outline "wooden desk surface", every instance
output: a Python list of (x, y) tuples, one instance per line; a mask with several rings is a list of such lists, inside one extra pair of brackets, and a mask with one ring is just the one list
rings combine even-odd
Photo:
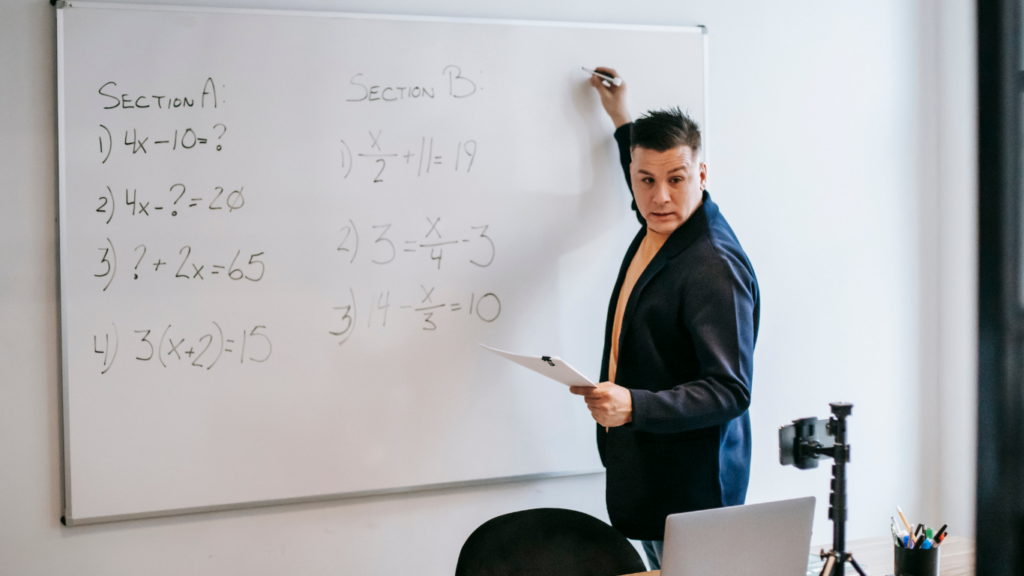
[[(869, 576), (885, 576), (893, 573), (893, 545), (891, 537), (879, 537), (850, 541), (847, 546), (862, 567), (868, 572)], [(940, 576), (974, 576), (974, 540), (951, 536), (941, 545), (940, 568)], [(831, 544), (812, 546), (811, 552), (816, 553), (823, 548), (827, 549), (831, 548)], [(629, 576), (661, 576), (657, 570)]]

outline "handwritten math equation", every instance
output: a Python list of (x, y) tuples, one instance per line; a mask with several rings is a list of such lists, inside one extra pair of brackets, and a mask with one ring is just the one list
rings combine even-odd
[[(495, 242), (489, 234), (490, 225), (455, 227), (454, 233), (449, 230), (450, 226), (439, 217), (424, 217), (425, 224), (415, 232), (409, 231), (401, 240), (398, 231), (392, 231), (392, 223), (383, 223), (363, 228), (363, 244), (370, 243), (369, 247), (364, 246), (364, 258), (369, 258), (372, 263), (379, 265), (387, 265), (401, 258), (427, 257), (440, 271), (446, 250), (460, 252), (462, 258), (477, 267), (486, 268), (493, 263), (496, 253)], [(350, 219), (339, 231), (340, 242), (335, 249), (351, 262), (355, 262), (360, 253), (360, 228)], [(366, 232), (370, 232), (370, 239), (365, 238)]]
[[(218, 186), (188, 193), (188, 187), (182, 183), (175, 183), (165, 192), (143, 191), (141, 199), (137, 188), (124, 188), (124, 199), (122, 212), (126, 212), (128, 216), (148, 217), (163, 214), (173, 217), (197, 210), (218, 213), (231, 213), (244, 208), (246, 199), (243, 185), (233, 189)], [(95, 212), (101, 214), (105, 224), (110, 224), (117, 212), (118, 200), (120, 196), (120, 188), (116, 194), (110, 186), (106, 186), (106, 193), (98, 197)]]
[(329, 335), (335, 338), (338, 345), (344, 344), (363, 323), (359, 319), (365, 315), (365, 330), (386, 330), (390, 323), (392, 327), (399, 325), (409, 328), (412, 319), (412, 326), (431, 333), (447, 322), (469, 319), (490, 323), (498, 319), (501, 313), (501, 300), (494, 292), (461, 294), (454, 294), (444, 297), (438, 293), (435, 286), (420, 285), (418, 290), (408, 290), (402, 293), (385, 290), (375, 291), (361, 301), (353, 288), (349, 289), (348, 299), (333, 308), (334, 327), (329, 330)]
[[(266, 271), (265, 252), (252, 252), (244, 255), (241, 249), (236, 249), (232, 255), (229, 251), (219, 251), (220, 256), (205, 260), (199, 255), (194, 256), (192, 247), (188, 245), (181, 246), (176, 255), (156, 255), (151, 253), (145, 244), (138, 244), (133, 250), (134, 265), (130, 273), (133, 280), (139, 280), (141, 275), (147, 275), (179, 281), (197, 281), (225, 277), (232, 281), (246, 280), (250, 282), (258, 282), (264, 278)], [(110, 238), (106, 238), (107, 245), (99, 247), (100, 256), (98, 260), (97, 272), (92, 275), (104, 283), (102, 291), (106, 291), (118, 275), (118, 251)]]
[[(132, 155), (146, 155), (152, 152), (175, 151), (187, 151), (205, 148), (208, 143), (217, 152), (222, 151), (222, 143), (220, 142), (227, 130), (226, 124), (218, 123), (203, 132), (204, 128), (183, 127), (174, 129), (172, 134), (168, 128), (166, 132), (142, 133), (136, 128), (124, 129), (123, 146), (129, 149)], [(99, 156), (103, 158), (100, 163), (104, 164), (109, 160), (113, 150), (121, 146), (120, 130), (113, 132), (105, 124), (100, 124), (99, 145)]]
[[(129, 360), (165, 367), (188, 366), (210, 370), (220, 362), (235, 362), (241, 364), (248, 362), (261, 363), (267, 362), (272, 357), (273, 347), (267, 326), (259, 325), (227, 331), (214, 321), (211, 327), (202, 334), (184, 332), (170, 324), (155, 329), (147, 328), (126, 330), (125, 334), (130, 340)], [(96, 356), (101, 374), (106, 374), (112, 369), (119, 357), (121, 331), (112, 321), (109, 329), (93, 335), (92, 351)]]
[(405, 142), (393, 145), (384, 136), (384, 129), (368, 131), (367, 136), (358, 140), (362, 147), (353, 155), (352, 149), (346, 140), (340, 140), (341, 168), (344, 180), (349, 177), (358, 161), (360, 168), (360, 174), (375, 184), (383, 183), (397, 171), (401, 174), (419, 178), (444, 171), (460, 173), (471, 173), (478, 150), (477, 140), (472, 139), (453, 141), (435, 141), (434, 136), (422, 136), (418, 142)]

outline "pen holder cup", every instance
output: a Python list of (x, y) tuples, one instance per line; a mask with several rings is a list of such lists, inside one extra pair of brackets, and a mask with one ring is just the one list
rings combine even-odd
[(894, 576), (938, 576), (940, 563), (940, 548), (918, 549), (910, 549), (894, 546)]

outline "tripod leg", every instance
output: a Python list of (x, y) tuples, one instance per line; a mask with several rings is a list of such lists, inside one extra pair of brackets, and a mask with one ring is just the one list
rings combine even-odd
[(867, 576), (866, 574), (859, 565), (853, 557), (852, 554), (847, 554), (847, 558), (853, 566), (860, 576)]
[(832, 572), (836, 561), (836, 557), (834, 552), (830, 552), (826, 557), (824, 566), (819, 576), (832, 576)]

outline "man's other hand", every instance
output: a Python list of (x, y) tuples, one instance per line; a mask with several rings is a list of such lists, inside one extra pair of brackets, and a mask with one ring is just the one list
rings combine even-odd
[(577, 386), (570, 387), (570, 392), (577, 395), (583, 396), (594, 419), (601, 425), (607, 427), (617, 427), (632, 421), (632, 401), (630, 391), (611, 382), (603, 382), (598, 384), (596, 388)]
[[(619, 86), (606, 86), (602, 80), (595, 75), (590, 75), (590, 83), (599, 93), (603, 107), (613, 122), (616, 129), (625, 124), (629, 123), (631, 119), (626, 104), (626, 83), (624, 82)], [(597, 71), (619, 78), (617, 72), (613, 69), (605, 67), (596, 67)]]

